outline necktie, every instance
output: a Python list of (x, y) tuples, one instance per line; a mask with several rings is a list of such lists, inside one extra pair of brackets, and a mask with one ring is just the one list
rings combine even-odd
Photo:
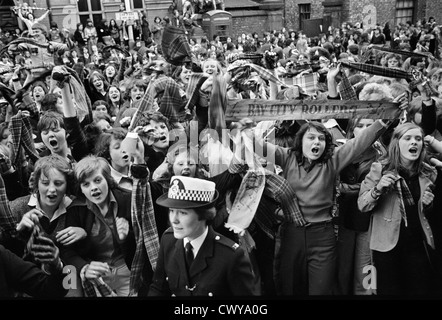
[(186, 253), (186, 262), (188, 270), (189, 270), (192, 263), (194, 259), (193, 250), (193, 248), (190, 242), (188, 242), (185, 247)]

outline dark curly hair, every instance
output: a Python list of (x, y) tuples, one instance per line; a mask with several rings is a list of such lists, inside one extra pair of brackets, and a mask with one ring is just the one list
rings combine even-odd
[(304, 135), (308, 130), (312, 129), (316, 129), (320, 133), (324, 134), (326, 143), (324, 152), (321, 156), (316, 162), (327, 162), (332, 156), (334, 152), (335, 146), (331, 133), (328, 130), (322, 123), (315, 121), (311, 121), (302, 125), (296, 134), (293, 148), (290, 151), (294, 152), (298, 163), (301, 163), (303, 159), (302, 140)]
[(165, 123), (168, 129), (171, 130), (168, 118), (158, 111), (147, 111), (140, 114), (141, 116), (137, 123), (138, 126), (145, 126), (149, 124), (150, 124), (151, 119), (152, 120), (156, 122), (161, 122)]
[(127, 131), (126, 129), (119, 127), (116, 128), (113, 128), (105, 132), (104, 132), (99, 136), (95, 145), (94, 154), (99, 157), (101, 157), (105, 159), (110, 163), (111, 163), (110, 151), (109, 149), (112, 137), (113, 138), (117, 140), (122, 140), (126, 137)]

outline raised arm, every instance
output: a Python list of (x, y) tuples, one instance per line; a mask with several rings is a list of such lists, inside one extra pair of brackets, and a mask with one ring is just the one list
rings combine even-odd
[(51, 10), (50, 7), (43, 15), (38, 18), (37, 18), (33, 21), (37, 22), (40, 22), (45, 19)]

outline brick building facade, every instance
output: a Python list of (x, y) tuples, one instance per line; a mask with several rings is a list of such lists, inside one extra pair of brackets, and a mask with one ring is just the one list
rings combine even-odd
[[(388, 21), (392, 27), (396, 24), (399, 15), (405, 16), (399, 20), (407, 19), (414, 22), (423, 18), (427, 19), (431, 16), (435, 17), (437, 22), (442, 23), (442, 1), (438, 0), (253, 0), (224, 0), (226, 9), (232, 14), (232, 38), (245, 33), (256, 32), (261, 35), (264, 31), (279, 30), (284, 26), (288, 29), (299, 30), (306, 27), (307, 23), (320, 24), (326, 28), (330, 25), (338, 27), (344, 21), (353, 22), (362, 22), (366, 25), (374, 22), (383, 25)], [(116, 13), (120, 11), (121, 0), (35, 0), (36, 7), (51, 7), (51, 15), (43, 22), (49, 26), (50, 21), (54, 21), (60, 26), (74, 31), (78, 22), (85, 22), (87, 18), (91, 18), (97, 23), (103, 16), (108, 20), (116, 17)], [(162, 17), (166, 15), (172, 0), (125, 0), (130, 2), (131, 7), (137, 10), (146, 10), (148, 17), (148, 21), (152, 23), (155, 16)], [(10, 7), (14, 0), (0, 0), (0, 26), (11, 26), (20, 22), (11, 13)], [(33, 0), (17, 0), (33, 3)], [(36, 17), (41, 14), (37, 10)]]

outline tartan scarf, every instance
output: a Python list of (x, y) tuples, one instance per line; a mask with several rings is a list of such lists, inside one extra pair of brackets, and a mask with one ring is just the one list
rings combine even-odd
[(315, 95), (319, 89), (318, 87), (319, 79), (319, 74), (316, 72), (312, 72), (314, 73), (310, 73), (303, 75), (292, 77), (287, 77), (283, 78), (284, 83), (289, 86), (297, 86), (302, 88), (307, 94), (311, 95)]
[[(240, 67), (248, 67), (253, 70), (257, 72), (258, 76), (265, 80), (270, 81), (282, 86), (282, 87), (286, 87), (290, 86), (288, 85), (275, 76), (274, 73), (265, 68), (255, 64), (251, 63), (245, 63)], [(237, 67), (230, 69), (233, 70), (241, 66)], [(302, 91), (304, 90), (299, 90)]]
[[(132, 217), (132, 225), (136, 241), (136, 251), (131, 265), (130, 290), (130, 296), (137, 295), (140, 286), (142, 282), (142, 271), (146, 263), (146, 253), (153, 270), (155, 272), (159, 251), (159, 239), (154, 212), (149, 179), (150, 173), (146, 169), (142, 179), (133, 178), (132, 201), (131, 215)], [(131, 170), (139, 169), (134, 165)]]
[(83, 292), (85, 297), (116, 297), (117, 295), (110, 287), (109, 285), (105, 283), (103, 279), (101, 277), (97, 279), (86, 279), (84, 276), (84, 270), (82, 270), (81, 285), (82, 283)]
[(10, 129), (12, 137), (13, 145), (13, 155), (11, 161), (16, 167), (21, 167), (19, 154), (20, 147), (23, 147), (26, 153), (34, 163), (40, 158), (36, 151), (32, 136), (32, 129), (31, 124), (29, 118), (23, 115), (21, 111), (17, 111), (19, 112), (11, 118)]
[(399, 199), (399, 208), (401, 215), (404, 220), (405, 225), (407, 228), (407, 219), (405, 206), (411, 206), (415, 204), (413, 197), (405, 181), (401, 176), (390, 171), (385, 171), (384, 174), (388, 173), (392, 173), (395, 177), (397, 179), (394, 185), (394, 187), (398, 195)]
[(341, 80), (340, 84), (341, 84), (339, 95), (340, 94), (342, 100), (358, 100), (355, 89), (354, 88), (351, 84), (345, 72), (341, 72)]
[(299, 226), (304, 226), (307, 224), (301, 211), (299, 207), (298, 200), (294, 191), (286, 179), (281, 176), (267, 170), (266, 171), (266, 184), (265, 188), (264, 193), (279, 202), (284, 216), (285, 221), (292, 222)]
[(12, 214), (6, 192), (4, 181), (0, 174), (0, 229), (12, 235), (16, 235), (16, 226), (18, 222), (13, 214)]
[(162, 36), (161, 45), (163, 55), (166, 61), (174, 65), (181, 65), (192, 60), (192, 52), (186, 36), (184, 30), (181, 28), (176, 27), (172, 25), (169, 25), (164, 28)]
[(202, 73), (192, 73), (189, 79), (189, 81), (186, 90), (186, 97), (188, 97), (188, 100), (186, 105), (186, 109), (190, 109), (190, 110), (194, 107), (197, 102), (199, 95), (199, 90), (204, 82), (208, 77)]
[(139, 104), (138, 109), (132, 120), (132, 122), (129, 129), (131, 130), (136, 127), (136, 125), (141, 117), (143, 112), (150, 111), (154, 108), (154, 100), (158, 95), (163, 94), (159, 102), (159, 110), (164, 116), (168, 118), (171, 123), (178, 122), (180, 121), (180, 115), (184, 110), (185, 103), (180, 93), (180, 89), (175, 80), (167, 76), (162, 75), (155, 79), (152, 80)]
[(412, 79), (413, 75), (409, 72), (398, 68), (390, 68), (371, 64), (359, 63), (347, 62), (341, 61), (341, 65), (346, 67), (351, 68), (367, 73), (386, 77), (395, 78)]
[(219, 75), (213, 78), (212, 92), (208, 110), (208, 127), (217, 131), (219, 140), (222, 136), (222, 130), (226, 129), (225, 114), (225, 110), (227, 105), (226, 88), (226, 84), (223, 77)]
[(430, 55), (431, 54), (426, 54), (414, 52), (393, 49), (386, 47), (373, 46), (369, 49), (372, 50), (376, 50), (380, 51), (397, 53), (397, 54), (406, 56), (410, 56), (429, 57)]

